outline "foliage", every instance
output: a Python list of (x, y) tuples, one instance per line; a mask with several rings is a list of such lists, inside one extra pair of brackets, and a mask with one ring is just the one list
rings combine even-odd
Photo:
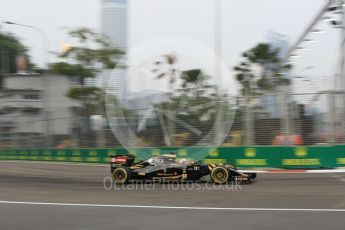
[(245, 95), (255, 95), (260, 94), (266, 91), (270, 91), (281, 85), (286, 85), (290, 84), (289, 79), (285, 78), (283, 73), (291, 69), (291, 65), (283, 64), (281, 59), (279, 57), (279, 49), (273, 49), (269, 44), (263, 43), (259, 43), (258, 45), (244, 52), (242, 55), (243, 60), (236, 66), (234, 68), (236, 75), (236, 79), (241, 83), (242, 87), (242, 93)]
[(208, 76), (201, 71), (203, 70), (197, 69), (190, 69), (192, 70), (187, 70), (182, 72), (181, 77), (182, 83), (181, 85), (182, 89), (181, 91), (188, 94), (192, 94), (194, 97), (198, 98), (202, 96), (208, 97), (206, 96), (216, 95), (216, 86), (209, 83), (208, 82), (209, 76)]
[(31, 69), (35, 66), (30, 62), (30, 58), (27, 54), (28, 49), (20, 42), (18, 38), (11, 34), (7, 34), (3, 33), (0, 32), (0, 90), (2, 86), (2, 80), (1, 74), (14, 73), (18, 72), (17, 71), (16, 63), (16, 59), (18, 55), (23, 55), (27, 58), (28, 62), (28, 66), (30, 70)]
[(80, 77), (83, 79), (87, 77), (93, 77), (94, 75), (94, 69), (85, 67), (79, 64), (70, 64), (63, 62), (58, 62), (60, 63), (55, 63), (51, 68), (51, 69), (54, 73), (58, 73), (63, 75), (71, 77), (76, 76)]
[(103, 100), (104, 96), (104, 94), (103, 90), (97, 87), (77, 87), (70, 89), (67, 94), (67, 96), (75, 100), (82, 101), (84, 104), (88, 114), (98, 114), (96, 113), (101, 111), (99, 106)]
[(13, 34), (8, 34), (0, 33), (0, 47), (3, 48), (8, 48), (13, 50), (19, 53), (25, 53), (27, 52), (27, 48), (22, 44), (20, 42)]
[(94, 100), (94, 97), (99, 95), (102, 91), (100, 88), (94, 87), (74, 87), (76, 88), (73, 88), (68, 92), (67, 96), (76, 100), (85, 100), (90, 101)]
[(81, 78), (81, 83), (84, 84), (84, 79), (87, 77), (94, 77), (102, 70), (115, 68), (119, 59), (124, 53), (124, 52), (118, 49), (111, 46), (111, 45), (104, 36), (95, 32), (90, 29), (86, 28), (78, 28), (80, 29), (71, 30), (69, 34), (71, 38), (77, 40), (79, 44), (74, 46), (72, 45), (62, 53), (58, 54), (58, 57), (62, 58), (64, 61), (56, 63), (52, 65), (52, 71), (55, 73), (61, 74), (69, 76), (76, 76)]
[[(200, 69), (194, 69), (182, 70), (178, 68), (177, 56), (173, 54), (162, 55), (162, 59), (154, 63), (154, 67), (153, 71), (156, 80), (164, 79), (167, 81), (169, 88), (166, 99), (159, 103), (155, 104), (156, 109), (160, 112), (167, 127), (168, 134), (172, 145), (183, 145), (184, 143), (193, 144), (199, 141), (209, 133), (216, 121), (219, 109), (230, 110), (228, 106), (223, 104), (226, 100), (226, 95), (219, 95), (217, 91), (217, 87), (210, 81), (210, 77)], [(149, 127), (142, 134), (146, 141), (157, 144), (158, 143), (164, 145), (164, 133), (160, 134), (162, 127), (161, 120), (157, 118), (154, 126)], [(157, 140), (157, 136), (162, 139)]]
[(100, 72), (105, 69), (111, 69), (115, 67), (119, 59), (124, 53), (120, 50), (111, 46), (110, 44), (104, 36), (95, 32), (88, 28), (77, 28), (79, 29), (72, 30), (68, 33), (72, 39), (77, 41), (78, 45), (71, 45), (57, 56), (64, 61), (53, 64), (51, 68), (51, 72), (71, 77), (78, 77), (80, 80), (80, 87), (72, 88), (70, 90), (67, 94), (67, 96), (75, 100), (81, 101), (85, 108), (87, 113), (95, 113), (96, 107), (103, 103), (104, 93), (102, 89), (95, 87), (85, 87), (85, 78), (94, 77)]
[[(83, 135), (90, 135), (90, 122), (89, 117), (94, 114), (99, 115), (105, 113), (104, 103), (105, 95), (104, 91), (102, 89), (95, 87), (89, 87), (85, 85), (85, 79), (96, 77), (97, 74), (104, 70), (113, 68), (117, 65), (118, 61), (124, 52), (112, 46), (103, 35), (99, 34), (88, 28), (77, 28), (79, 29), (72, 30), (68, 33), (71, 39), (76, 44), (65, 46), (62, 53), (58, 53), (57, 55), (62, 61), (56, 63), (51, 66), (51, 71), (54, 73), (64, 75), (78, 80), (80, 84), (78, 87), (71, 88), (66, 95), (72, 99), (80, 102), (82, 106), (79, 110), (75, 110), (78, 115), (86, 118), (83, 127), (79, 126), (80, 130), (85, 130)], [(90, 143), (85, 143), (82, 145), (90, 145)], [(89, 136), (83, 139), (91, 139)]]
[(176, 55), (172, 53), (173, 54), (167, 54), (162, 56), (162, 60), (157, 61), (154, 63), (155, 67), (152, 71), (156, 76), (155, 77), (157, 80), (165, 78), (167, 79), (169, 87), (169, 97), (173, 96), (174, 90), (174, 84), (179, 77), (181, 73), (176, 67), (177, 61), (178, 60)]

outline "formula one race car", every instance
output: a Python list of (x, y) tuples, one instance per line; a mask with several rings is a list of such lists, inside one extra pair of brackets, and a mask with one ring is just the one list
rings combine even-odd
[(225, 183), (228, 181), (245, 181), (249, 182), (256, 178), (256, 173), (240, 173), (235, 166), (230, 165), (206, 164), (202, 164), (195, 162), (188, 162), (183, 159), (177, 162), (176, 155), (172, 154), (159, 155), (134, 164), (135, 156), (128, 154), (130, 155), (120, 155), (111, 157), (111, 169), (112, 177), (115, 183), (125, 183), (131, 180), (160, 180), (193, 181), (197, 181), (201, 178), (209, 175), (212, 182), (219, 184)]

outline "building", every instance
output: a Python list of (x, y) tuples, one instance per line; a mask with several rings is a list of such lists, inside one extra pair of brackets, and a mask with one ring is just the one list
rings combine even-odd
[[(102, 33), (108, 37), (110, 41), (113, 46), (127, 52), (128, 42), (128, 0), (102, 0)], [(126, 88), (126, 83), (127, 71), (123, 69), (115, 69), (110, 71), (106, 70), (99, 74), (96, 79), (95, 83), (97, 87), (107, 88), (107, 90), (115, 91), (115, 95), (120, 99), (125, 98)], [(126, 62), (125, 58), (121, 62)], [(126, 65), (126, 63), (121, 63), (122, 65)]]
[(77, 125), (74, 123), (79, 121), (77, 116), (73, 113), (80, 108), (79, 103), (68, 98), (66, 94), (71, 87), (75, 86), (76, 83), (71, 83), (68, 77), (59, 75), (39, 74), (12, 74), (10, 75), (5, 75), (3, 81), (3, 88), (0, 92), (0, 147), (42, 147), (46, 146), (47, 140), (47, 133), (50, 133), (50, 145), (55, 146), (61, 141), (65, 139), (71, 139), (72, 131), (73, 127)]
[(128, 16), (127, 14), (128, 10), (128, 6), (127, 0), (102, 0), (102, 34), (106, 35), (114, 46), (119, 48), (123, 50), (127, 50), (128, 28)]

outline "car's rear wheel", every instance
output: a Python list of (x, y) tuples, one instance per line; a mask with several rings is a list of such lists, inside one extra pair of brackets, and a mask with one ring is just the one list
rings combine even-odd
[(131, 178), (131, 174), (130, 170), (126, 167), (119, 167), (114, 169), (112, 176), (115, 183), (117, 183), (122, 184), (128, 182)]
[(222, 184), (226, 183), (229, 179), (230, 175), (229, 170), (224, 167), (218, 166), (211, 171), (211, 175), (210, 176), (213, 182), (218, 184)]

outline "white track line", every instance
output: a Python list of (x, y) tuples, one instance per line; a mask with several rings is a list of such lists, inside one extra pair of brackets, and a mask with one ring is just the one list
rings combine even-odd
[(332, 173), (331, 176), (338, 179), (343, 182), (345, 183), (345, 178), (341, 177), (338, 175)]
[(94, 204), (72, 203), (56, 203), (34, 202), (30, 202), (8, 201), (0, 201), (0, 204), (8, 204), (29, 205), (52, 206), (65, 206), (88, 207), (94, 207), (117, 208), (132, 208), (155, 209), (172, 209), (195, 210), (215, 210), (238, 211), (293, 211), (316, 212), (345, 212), (345, 209), (308, 209), (286, 208), (233, 208), (211, 207), (188, 207), (180, 206), (182, 207), (176, 206), (156, 206), (134, 205), (120, 205)]
[(333, 169), (325, 170), (327, 169), (323, 170), (321, 169), (319, 170), (307, 170), (306, 173), (345, 173), (345, 169), (341, 168), (343, 169)]
[(286, 170), (248, 170), (239, 170), (240, 172), (247, 173), (256, 173), (275, 174), (292, 174), (311, 173), (315, 174), (322, 173), (345, 173), (345, 169), (341, 168), (342, 169), (323, 169), (309, 170), (301, 171), (295, 170), (293, 169), (289, 171), (288, 169)]

